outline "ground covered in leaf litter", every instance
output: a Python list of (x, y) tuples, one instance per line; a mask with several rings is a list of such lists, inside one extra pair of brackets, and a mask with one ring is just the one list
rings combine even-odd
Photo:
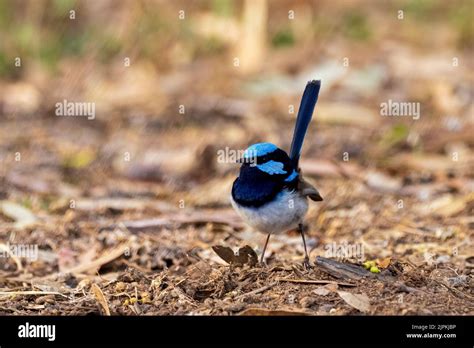
[[(0, 258), (0, 313), (5, 314), (71, 315), (75, 314), (172, 315), (183, 314), (242, 315), (307, 314), (311, 315), (402, 314), (474, 314), (472, 280), (474, 259), (472, 251), (473, 197), (467, 190), (472, 189), (472, 162), (455, 162), (440, 155), (427, 155), (422, 162), (415, 155), (401, 152), (369, 170), (362, 159), (346, 163), (329, 160), (309, 141), (302, 165), (306, 177), (316, 182), (325, 199), (321, 204), (312, 204), (307, 219), (307, 238), (313, 269), (305, 270), (302, 266), (303, 252), (300, 236), (295, 232), (272, 237), (267, 252), (267, 265), (229, 265), (214, 252), (213, 246), (231, 247), (234, 252), (246, 245), (259, 253), (266, 237), (248, 230), (230, 208), (228, 197), (237, 169), (232, 164), (220, 166), (215, 161), (216, 145), (205, 144), (184, 168), (177, 166), (170, 169), (138, 159), (131, 164), (118, 160), (126, 146), (114, 148), (114, 142), (125, 137), (106, 138), (108, 123), (102, 132), (85, 128), (69, 129), (66, 122), (55, 126), (46, 119), (40, 125), (20, 127), (18, 121), (3, 121), (1, 140), (5, 140), (1, 149), (12, 161), (7, 161), (3, 178), (0, 233), (3, 249), (16, 244), (39, 245), (38, 260), (26, 260), (13, 257)], [(87, 137), (82, 139), (93, 143), (98, 151), (80, 149), (65, 153), (64, 138), (47, 136), (58, 131), (58, 127), (65, 127), (69, 137), (81, 140), (80, 132), (87, 130)], [(315, 262), (318, 256), (358, 265), (366, 275), (332, 272)], [(323, 145), (340, 140), (339, 129), (323, 124), (313, 130)], [(145, 149), (151, 143), (152, 131), (142, 131), (141, 138), (135, 140), (137, 148)], [(5, 144), (17, 144), (25, 159), (17, 164)], [(366, 260), (377, 260), (381, 273), (373, 274), (360, 266)], [(346, 245), (358, 247), (353, 254), (337, 253), (337, 248)], [(353, 128), (363, 145), (368, 130)], [(172, 150), (156, 146), (160, 156)], [(439, 141), (450, 141), (440, 136)]]
[[(272, 132), (255, 129), (255, 125), (213, 112), (214, 123), (207, 122), (207, 110), (199, 124), (188, 124), (164, 130), (145, 119), (145, 125), (102, 123), (102, 127), (91, 128), (85, 121), (72, 126), (68, 120), (42, 119), (4, 120), (0, 131), (4, 158), (0, 233), (3, 249), (15, 244), (39, 245), (37, 261), (9, 257), (0, 259), (0, 312), (4, 314), (164, 314), (262, 314), (474, 314), (472, 285), (473, 259), (472, 139), (466, 130), (457, 131), (455, 139), (437, 122), (426, 122), (417, 130), (419, 139), (430, 150), (421, 156), (408, 150), (411, 145), (404, 140), (390, 141), (399, 130), (383, 124), (386, 130), (375, 134), (365, 124), (332, 124), (338, 110), (327, 113), (330, 121), (323, 121), (311, 129), (302, 163), (303, 172), (321, 191), (325, 199), (321, 204), (312, 204), (307, 219), (307, 239), (314, 269), (302, 269), (303, 250), (300, 236), (295, 232), (272, 237), (268, 250), (267, 267), (227, 265), (211, 248), (219, 245), (237, 250), (246, 245), (259, 252), (266, 237), (249, 231), (230, 208), (228, 196), (238, 168), (231, 164), (221, 164), (216, 161), (217, 151), (225, 147), (213, 133), (223, 129), (236, 135), (244, 145), (248, 140), (268, 139), (287, 146), (292, 119), (281, 116), (277, 140)], [(316, 264), (316, 257), (345, 256), (336, 249), (345, 245), (356, 246), (355, 259), (338, 260), (346, 264), (378, 259), (382, 277), (364, 277), (331, 273)], [(452, 143), (463, 151), (463, 161), (455, 161), (442, 153), (444, 147)], [(353, 152), (348, 162), (333, 159), (346, 148)], [(22, 153), (23, 159), (17, 163), (11, 144)], [(127, 150), (135, 154), (130, 163), (122, 159)], [(342, 140), (340, 134), (349, 130), (352, 136)], [(174, 144), (179, 133), (181, 141), (179, 148)], [(270, 119), (260, 121), (266, 124), (277, 121)], [(439, 134), (435, 140), (429, 133)]]
[[(68, 208), (68, 203), (49, 202), (49, 208), (56, 212), (49, 216), (38, 216), (32, 225), (10, 230), (22, 220), (8, 223), (1, 231), (4, 240), (40, 245), (38, 261), (27, 262), (13, 258), (2, 259), (0, 309), (3, 314), (78, 315), (87, 314), (138, 315), (145, 314), (168, 315), (191, 314), (230, 315), (272, 315), (421, 314), (473, 314), (472, 275), (472, 256), (467, 255), (469, 230), (462, 224), (463, 216), (449, 220), (451, 225), (440, 229), (436, 221), (415, 223), (416, 217), (409, 213), (397, 218), (387, 216), (392, 209), (381, 205), (370, 210), (366, 202), (355, 203), (349, 195), (334, 196), (309, 212), (307, 234), (313, 268), (307, 270), (302, 265), (303, 252), (300, 237), (296, 232), (272, 237), (265, 266), (257, 264), (253, 249), (262, 245), (264, 236), (248, 231), (231, 209), (190, 209), (169, 207), (158, 200), (145, 198), (123, 198), (132, 195), (115, 186), (113, 198), (79, 198), (74, 209)], [(328, 256), (328, 246), (334, 243), (364, 245), (364, 260), (376, 260), (381, 273), (371, 273), (362, 266), (362, 260), (329, 259), (343, 266), (357, 265), (357, 273), (329, 269), (319, 262)], [(320, 181), (327, 193), (347, 186), (347, 192), (363, 192), (369, 200), (383, 201), (388, 195), (372, 193), (361, 183), (352, 183), (344, 179), (326, 179)], [(216, 246), (229, 247), (236, 251), (245, 245), (253, 245), (240, 255), (251, 255), (242, 262), (228, 264), (215, 253)], [(149, 184), (143, 184), (144, 192), (154, 192)], [(458, 215), (468, 207), (460, 205), (456, 211)], [(472, 205), (472, 198), (465, 203)]]

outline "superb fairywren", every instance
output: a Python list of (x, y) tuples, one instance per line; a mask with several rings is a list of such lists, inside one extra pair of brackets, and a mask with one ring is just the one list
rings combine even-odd
[(307, 197), (315, 201), (323, 201), (318, 191), (311, 185), (304, 180), (298, 164), (304, 139), (317, 101), (321, 84), (319, 80), (308, 82), (303, 95), (297, 117), (289, 156), (285, 151), (270, 143), (259, 143), (252, 145), (246, 149), (240, 161), (242, 163), (239, 176), (233, 183), (231, 198), (231, 203), (235, 209), (249, 225), (261, 232), (268, 234), (261, 258), (263, 264), (265, 251), (271, 234), (278, 234), (297, 228), (301, 234), (305, 251), (304, 265), (309, 267), (309, 261), (302, 223), (308, 208)]

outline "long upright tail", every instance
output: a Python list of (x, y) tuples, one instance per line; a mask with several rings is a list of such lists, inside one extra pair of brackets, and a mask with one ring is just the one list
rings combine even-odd
[(294, 130), (293, 138), (290, 151), (290, 158), (297, 168), (303, 143), (318, 97), (321, 84), (321, 80), (313, 80), (308, 82), (303, 94)]

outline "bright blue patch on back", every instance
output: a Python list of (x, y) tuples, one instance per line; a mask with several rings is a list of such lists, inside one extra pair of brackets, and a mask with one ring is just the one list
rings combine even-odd
[(243, 157), (247, 159), (251, 158), (255, 158), (261, 156), (263, 156), (277, 150), (277, 146), (271, 143), (258, 143), (252, 145), (246, 149), (243, 155)]
[(294, 180), (298, 175), (297, 171), (296, 170), (292, 170), (294, 171), (285, 179), (285, 182), (290, 182)]
[(283, 169), (284, 167), (283, 163), (274, 161), (268, 161), (268, 162), (261, 164), (257, 165), (258, 169), (271, 175), (276, 174), (286, 174), (287, 172)]

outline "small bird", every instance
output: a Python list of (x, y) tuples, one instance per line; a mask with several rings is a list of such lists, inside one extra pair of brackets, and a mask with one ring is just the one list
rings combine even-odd
[(297, 228), (302, 237), (305, 252), (304, 267), (310, 267), (303, 227), (303, 220), (308, 208), (307, 196), (314, 201), (319, 201), (323, 200), (317, 189), (304, 180), (298, 164), (304, 139), (317, 101), (321, 84), (320, 80), (314, 80), (307, 83), (301, 102), (296, 122), (289, 156), (285, 151), (270, 143), (261, 143), (253, 144), (245, 150), (242, 157), (238, 162), (242, 163), (239, 175), (232, 185), (231, 202), (234, 208), (249, 225), (259, 231), (268, 235), (259, 261), (263, 264), (266, 247), (272, 234), (279, 234)]

